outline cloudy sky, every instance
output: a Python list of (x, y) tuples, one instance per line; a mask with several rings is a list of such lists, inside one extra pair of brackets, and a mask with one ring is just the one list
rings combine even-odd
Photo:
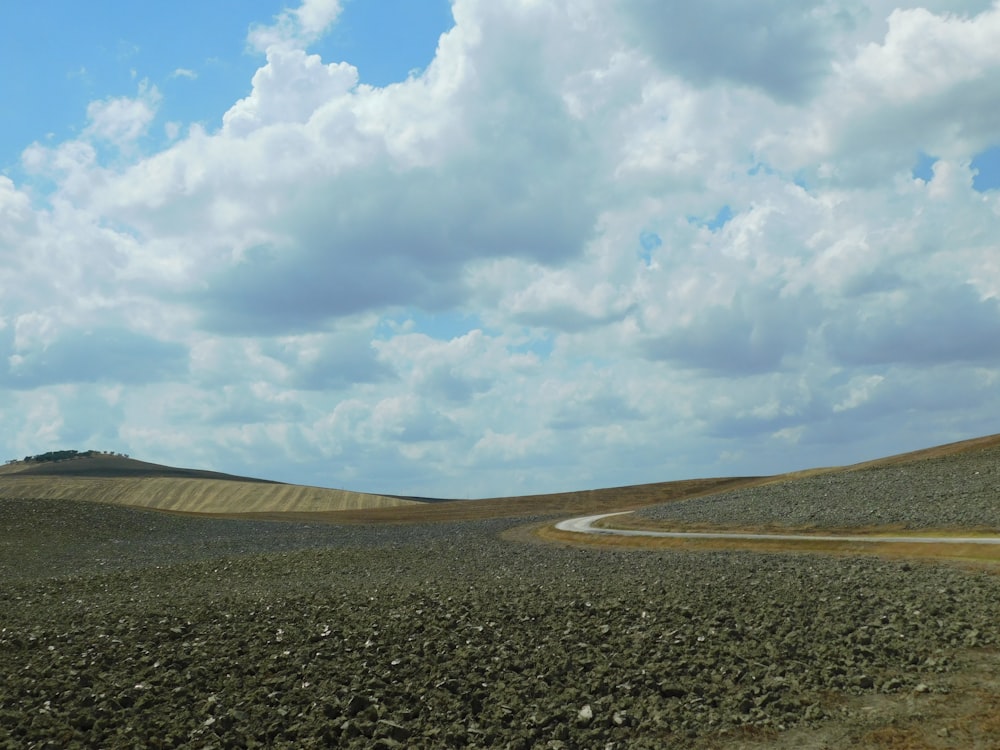
[(116, 450), (153, 461), (350, 489), (432, 496), (471, 497), (578, 489), (692, 477), (765, 473), (850, 462), (1000, 431), (1000, 6), (986, 0), (702, 0), (309, 0), (287, 7), (279, 0), (179, 0), (169, 3), (42, 1), (0, 6), (0, 445), (7, 459), (59, 448)]

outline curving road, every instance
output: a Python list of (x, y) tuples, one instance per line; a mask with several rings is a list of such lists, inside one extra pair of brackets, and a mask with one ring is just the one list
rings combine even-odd
[(957, 544), (977, 544), (1000, 545), (1000, 537), (945, 537), (923, 536), (869, 536), (794, 534), (769, 534), (729, 532), (680, 532), (634, 529), (620, 529), (593, 527), (594, 523), (601, 519), (630, 513), (633, 511), (610, 513), (567, 519), (556, 524), (556, 528), (563, 531), (586, 534), (670, 538), (784, 541), (821, 541), (844, 542)]

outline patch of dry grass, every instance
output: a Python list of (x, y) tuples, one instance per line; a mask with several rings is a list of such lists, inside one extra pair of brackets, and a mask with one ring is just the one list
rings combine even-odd
[(827, 705), (832, 717), (819, 725), (760, 735), (730, 730), (694, 743), (693, 747), (703, 750), (829, 750), (852, 747), (858, 750), (1000, 750), (1000, 655), (994, 649), (977, 649), (963, 652), (956, 671), (937, 675), (937, 690), (924, 693), (909, 692), (855, 696), (831, 694)]
[(378, 523), (417, 523), (463, 521), (550, 515), (555, 516), (580, 515), (632, 509), (704, 495), (745, 486), (758, 480), (741, 478), (712, 478), (544, 495), (407, 504), (396, 507), (364, 507), (333, 512), (274, 512), (242, 513), (239, 517), (261, 520), (371, 524)]
[(865, 745), (882, 750), (934, 750), (934, 746), (927, 743), (923, 737), (923, 733), (916, 729), (908, 727), (885, 726), (871, 731), (862, 736), (862, 741)]
[(296, 485), (228, 480), (164, 477), (119, 477), (21, 476), (14, 474), (5, 477), (0, 484), (0, 497), (89, 501), (168, 511), (217, 515), (267, 512), (272, 513), (323, 512), (372, 507), (394, 507), (418, 504), (414, 501), (392, 497)]
[(868, 750), (970, 750), (998, 750), (1000, 746), (1000, 695), (982, 690), (961, 691), (952, 699), (953, 703), (973, 707), (969, 710), (958, 711), (953, 715), (943, 716), (939, 710), (931, 717), (893, 719), (889, 724), (872, 729), (861, 736), (858, 745)]
[(627, 515), (597, 520), (594, 528), (611, 528), (679, 532), (730, 532), (768, 534), (801, 534), (844, 535), (870, 537), (895, 537), (918, 534), (924, 536), (968, 538), (973, 537), (991, 538), (997, 535), (995, 530), (987, 526), (954, 528), (922, 528), (917, 532), (903, 524), (868, 525), (862, 526), (826, 526), (783, 524), (748, 524), (733, 528), (705, 522), (693, 522), (669, 520), (658, 520)]
[[(1000, 561), (1000, 545), (907, 543), (889, 542), (852, 542), (819, 540), (711, 539), (648, 537), (604, 535), (586, 535), (559, 530), (548, 524), (536, 530), (537, 537), (545, 541), (565, 544), (622, 549), (671, 549), (709, 551), (734, 550), (774, 553), (806, 553), (845, 556), (871, 555), (888, 558), (911, 560), (944, 560), (963, 563), (997, 565)], [(743, 532), (743, 529), (714, 529), (710, 531)]]

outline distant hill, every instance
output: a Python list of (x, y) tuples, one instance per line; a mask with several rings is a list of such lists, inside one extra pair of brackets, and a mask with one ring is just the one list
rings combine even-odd
[(8, 465), (8, 473), (15, 473), (24, 476), (62, 476), (119, 478), (124, 477), (165, 477), (220, 480), (229, 481), (275, 483), (268, 480), (245, 477), (210, 471), (171, 467), (138, 460), (128, 457), (112, 454), (92, 453), (51, 461), (22, 461)]
[(819, 474), (849, 473), (872, 468), (897, 466), (952, 456), (965, 456), (1000, 447), (1000, 435), (991, 435), (877, 459), (848, 466), (810, 469), (773, 476), (695, 479), (543, 495), (492, 498), (472, 501), (382, 495), (288, 484), (209, 471), (164, 466), (113, 454), (92, 453), (57, 461), (19, 461), (0, 466), (0, 498), (77, 500), (107, 503), (175, 512), (281, 520), (330, 521), (339, 523), (412, 522), (479, 519), (550, 514), (563, 515), (606, 512), (638, 508), (742, 488), (787, 482)]
[(288, 484), (209, 471), (165, 466), (118, 455), (90, 452), (59, 460), (17, 461), (0, 467), (0, 498), (64, 499), (107, 503), (179, 512), (236, 515), (246, 513), (325, 512), (387, 508), (416, 504), (415, 500), (382, 495)]

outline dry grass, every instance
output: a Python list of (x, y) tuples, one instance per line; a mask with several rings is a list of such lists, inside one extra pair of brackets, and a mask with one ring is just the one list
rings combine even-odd
[(416, 503), (411, 500), (387, 496), (271, 482), (208, 471), (170, 467), (119, 456), (101, 454), (54, 462), (34, 463), (19, 462), (6, 465), (0, 477), (0, 497), (90, 501), (169, 511), (202, 514), (227, 514), (249, 512), (324, 512), (373, 507), (396, 507)]
[[(907, 543), (849, 542), (818, 540), (750, 540), (675, 538), (599, 535), (585, 535), (560, 530), (551, 525), (538, 528), (535, 534), (544, 541), (565, 544), (622, 549), (666, 549), (707, 551), (740, 550), (773, 553), (804, 553), (849, 556), (869, 555), (904, 560), (941, 560), (978, 565), (1000, 565), (1000, 545)], [(711, 529), (715, 531), (735, 531), (732, 529)]]
[(934, 746), (927, 743), (923, 738), (921, 732), (916, 729), (891, 726), (879, 728), (868, 733), (862, 737), (862, 742), (867, 745), (882, 750), (934, 750)]
[(79, 500), (123, 505), (168, 511), (216, 515), (256, 512), (269, 513), (324, 512), (372, 507), (392, 507), (418, 504), (413, 501), (392, 497), (295, 485), (228, 480), (163, 477), (123, 477), (23, 476), (15, 474), (6, 476), (0, 484), (0, 497)]
[(888, 724), (874, 728), (860, 736), (857, 746), (870, 750), (1000, 750), (1000, 695), (994, 690), (969, 688), (962, 683), (976, 680), (976, 671), (971, 671), (965, 675), (956, 675), (954, 688), (942, 705), (927, 707), (928, 715), (894, 717)]
[(922, 693), (912, 691), (892, 694), (878, 694), (849, 697), (831, 694), (826, 706), (832, 717), (816, 727), (800, 727), (787, 731), (758, 736), (738, 731), (721, 733), (693, 744), (699, 750), (829, 750), (854, 747), (858, 750), (1000, 750), (1000, 654), (993, 650), (977, 649), (960, 654), (961, 668), (951, 673), (936, 675), (934, 690)]
[(757, 479), (735, 478), (713, 478), (545, 495), (408, 504), (395, 507), (363, 507), (332, 512), (262, 512), (240, 513), (238, 517), (268, 520), (371, 524), (376, 523), (417, 523), (478, 520), (550, 515), (555, 516), (577, 515), (635, 509), (651, 505), (706, 495), (755, 483)]

